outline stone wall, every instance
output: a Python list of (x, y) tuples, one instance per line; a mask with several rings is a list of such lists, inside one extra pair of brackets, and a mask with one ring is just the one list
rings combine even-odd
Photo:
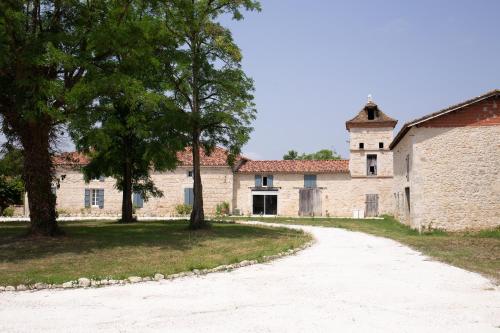
[[(393, 174), (392, 170), (393, 168), (392, 152), (388, 149), (393, 137), (393, 128), (351, 128), (350, 133), (350, 163), (349, 168), (353, 177), (363, 176), (367, 176), (367, 159), (366, 155), (371, 154), (377, 155), (377, 175), (380, 176), (391, 177)], [(364, 149), (359, 149), (359, 143), (364, 143)], [(384, 148), (382, 149), (379, 148), (379, 142), (383, 142)]]
[[(352, 217), (354, 209), (365, 209), (365, 202), (366, 194), (379, 194), (379, 213), (383, 214), (392, 212), (392, 199), (391, 194), (392, 178), (351, 178), (349, 174), (336, 173), (338, 174), (317, 174), (317, 187), (321, 188), (322, 196), (322, 216)], [(280, 173), (278, 174), (273, 174), (273, 186), (277, 188), (278, 202), (278, 215), (285, 216), (297, 216), (299, 212), (299, 189), (304, 187), (304, 174), (298, 174)], [(235, 200), (234, 207), (237, 208), (242, 215), (252, 215), (252, 189), (255, 185), (255, 174), (241, 174), (237, 173), (235, 176)]]
[(500, 126), (463, 126), (465, 127), (427, 128), (413, 128), (394, 149), (395, 192), (404, 193), (405, 182), (401, 178), (404, 167), (404, 157), (413, 146), (410, 180), (411, 198), (411, 214), (409, 221), (401, 217), (400, 213), (395, 214), (401, 219), (415, 228), (422, 229), (433, 228), (454, 231), (492, 228), (500, 225)]
[[(57, 208), (61, 215), (94, 215), (98, 216), (117, 215), (121, 213), (122, 193), (115, 189), (115, 180), (107, 177), (104, 181), (94, 180), (85, 184), (82, 173), (76, 170), (58, 169), (57, 176), (60, 180), (60, 187), (57, 191)], [(188, 176), (188, 171), (192, 168), (180, 167), (172, 172), (153, 173), (152, 178), (155, 184), (165, 195), (160, 198), (152, 198), (136, 211), (138, 216), (167, 216), (176, 215), (175, 206), (184, 203), (184, 188), (192, 187), (192, 178)], [(233, 173), (229, 167), (203, 167), (201, 173), (203, 185), (203, 192), (205, 213), (210, 215), (214, 214), (216, 205), (226, 200), (231, 206), (233, 190)], [(84, 194), (86, 189), (104, 189), (104, 208), (84, 208)]]

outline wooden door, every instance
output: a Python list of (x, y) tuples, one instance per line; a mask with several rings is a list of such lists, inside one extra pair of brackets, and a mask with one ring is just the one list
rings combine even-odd
[(317, 188), (303, 188), (299, 190), (299, 216), (321, 216), (322, 212), (321, 190)]
[(366, 194), (366, 201), (365, 216), (368, 217), (374, 217), (378, 216), (378, 194)]

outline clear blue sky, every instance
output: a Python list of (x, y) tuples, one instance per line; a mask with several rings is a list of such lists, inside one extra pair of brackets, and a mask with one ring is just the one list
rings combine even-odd
[(371, 94), (382, 110), (399, 121), (397, 129), (406, 121), (473, 97), (500, 86), (500, 1), (400, 1), (262, 0), (262, 13), (247, 13), (244, 21), (224, 22), (233, 32), (234, 38), (243, 51), (245, 72), (255, 80), (258, 116), (252, 138), (243, 151), (252, 158), (280, 159), (286, 151), (293, 148), (301, 152), (310, 152), (325, 148), (335, 149), (344, 157), (348, 157), (345, 121), (354, 116), (366, 102), (367, 95)]

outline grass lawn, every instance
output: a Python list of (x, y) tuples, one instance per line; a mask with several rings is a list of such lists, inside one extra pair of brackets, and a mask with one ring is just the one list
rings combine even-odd
[(472, 271), (476, 271), (492, 279), (495, 283), (500, 284), (500, 229), (471, 233), (449, 233), (438, 231), (421, 234), (390, 217), (379, 220), (366, 219), (310, 218), (287, 218), (277, 217), (275, 218), (238, 218), (238, 220), (257, 220), (267, 222), (334, 227), (357, 231), (392, 239), (404, 244), (440, 261)]
[(21, 237), (26, 230), (26, 223), (0, 223), (0, 285), (32, 284), (38, 282), (57, 284), (83, 277), (102, 279), (106, 278), (123, 279), (132, 276), (152, 276), (156, 273), (170, 274), (197, 269), (211, 268), (244, 260), (258, 260), (265, 256), (278, 253), (301, 245), (311, 240), (311, 235), (283, 228), (272, 228), (215, 223), (210, 230), (188, 231), (186, 221), (146, 222), (123, 225), (108, 221), (88, 221), (84, 222), (60, 222), (67, 236), (54, 239), (26, 239)]

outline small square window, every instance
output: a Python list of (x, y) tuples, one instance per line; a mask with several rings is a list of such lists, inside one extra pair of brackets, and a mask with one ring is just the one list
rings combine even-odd
[(359, 143), (359, 149), (364, 149), (364, 143)]
[(383, 142), (379, 142), (379, 149), (383, 149), (384, 147), (384, 143)]
[(189, 178), (193, 177), (193, 171), (191, 170), (190, 169), (187, 173), (187, 177), (191, 177)]

